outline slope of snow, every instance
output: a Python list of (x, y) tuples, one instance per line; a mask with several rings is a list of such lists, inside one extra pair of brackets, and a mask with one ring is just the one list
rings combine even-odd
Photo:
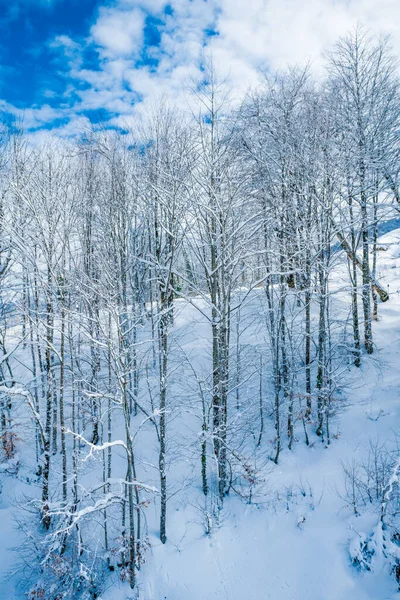
[[(349, 544), (355, 535), (367, 533), (373, 525), (373, 517), (354, 517), (343, 499), (343, 463), (352, 459), (362, 459), (367, 453), (370, 440), (393, 440), (400, 421), (400, 229), (381, 236), (378, 277), (390, 290), (390, 301), (379, 305), (379, 320), (374, 325), (375, 353), (364, 357), (360, 368), (350, 367), (346, 375), (345, 395), (348, 407), (335, 417), (332, 426), (333, 441), (327, 449), (316, 436), (311, 436), (311, 447), (306, 447), (300, 435), (293, 452), (286, 449), (282, 452), (279, 465), (266, 461), (262, 468), (264, 478), (263, 491), (252, 503), (246, 503), (234, 496), (227, 499), (218, 524), (209, 536), (205, 534), (201, 492), (188, 486), (170, 499), (168, 519), (168, 542), (165, 546), (158, 541), (156, 499), (151, 503), (148, 514), (150, 548), (139, 576), (140, 600), (386, 600), (398, 598), (397, 584), (385, 565), (371, 573), (359, 573), (350, 565)], [(0, 600), (20, 600), (24, 597), (15, 582), (4, 579), (17, 557), (9, 550), (19, 542), (12, 520), (14, 496), (25, 492), (22, 471), (17, 481), (12, 475), (2, 475), (3, 491), (0, 497), (0, 569), (4, 580), (0, 584)], [(101, 596), (102, 600), (120, 600), (133, 597), (127, 586), (114, 578)], [(198, 330), (183, 331), (181, 342), (187, 352), (200, 350), (202, 346), (201, 326)], [(345, 267), (339, 263), (332, 289), (337, 288), (340, 303)], [(171, 489), (179, 488), (180, 462), (171, 467)], [(155, 476), (147, 482), (158, 485)], [(186, 320), (182, 316), (182, 329)]]
[[(297, 444), (294, 453), (286, 450), (282, 453), (280, 464), (272, 469), (267, 485), (272, 490), (265, 505), (244, 504), (237, 499), (229, 499), (224, 508), (221, 526), (209, 536), (205, 535), (189, 506), (173, 512), (169, 522), (170, 539), (166, 546), (162, 546), (155, 535), (151, 540), (152, 550), (142, 577), (141, 597), (147, 600), (380, 600), (399, 598), (396, 582), (385, 566), (381, 572), (359, 573), (351, 566), (348, 549), (351, 540), (370, 524), (362, 518), (353, 517), (343, 498), (343, 462), (365, 458), (370, 440), (392, 441), (400, 423), (400, 229), (381, 236), (379, 245), (388, 249), (380, 251), (378, 273), (381, 283), (389, 287), (391, 295), (387, 303), (379, 305), (379, 321), (374, 324), (375, 353), (371, 356), (364, 356), (361, 368), (351, 368), (350, 388), (345, 391), (350, 406), (336, 420), (333, 430), (337, 437), (327, 449), (316, 439), (309, 449), (302, 442)], [(340, 264), (337, 270), (337, 284), (339, 289), (343, 268)], [(112, 591), (104, 600), (114, 599)]]

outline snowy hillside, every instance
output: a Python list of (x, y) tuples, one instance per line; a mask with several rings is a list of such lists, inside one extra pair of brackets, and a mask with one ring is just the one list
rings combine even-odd
[[(354, 517), (345, 497), (343, 464), (366, 461), (371, 443), (398, 449), (400, 413), (400, 228), (379, 238), (379, 275), (381, 282), (391, 289), (390, 301), (380, 306), (379, 322), (375, 326), (377, 353), (365, 359), (360, 369), (351, 366), (346, 391), (346, 408), (335, 419), (332, 429), (334, 438), (329, 448), (325, 448), (317, 438), (313, 437), (311, 447), (306, 447), (302, 439), (293, 452), (284, 450), (280, 465), (268, 469), (262, 498), (254, 504), (243, 504), (236, 497), (225, 504), (221, 527), (210, 536), (205, 536), (196, 510), (187, 496), (178, 502), (171, 518), (172, 535), (168, 547), (162, 547), (155, 535), (151, 540), (152, 548), (143, 573), (143, 598), (158, 600), (215, 600), (303, 600), (382, 600), (398, 598), (397, 586), (387, 562), (378, 560), (372, 572), (359, 572), (351, 565), (350, 550), (353, 540), (363, 534), (370, 534), (379, 519), (379, 510), (360, 506), (361, 516)], [(342, 266), (338, 265), (334, 282), (340, 287)], [(103, 600), (117, 598), (113, 589)]]
[[(162, 545), (157, 536), (157, 498), (150, 495), (146, 512), (149, 525), (149, 544), (138, 582), (140, 597), (146, 600), (268, 600), (378, 600), (398, 598), (396, 581), (390, 573), (390, 561), (374, 559), (372, 571), (359, 571), (351, 564), (350, 550), (359, 536), (371, 534), (379, 519), (379, 507), (359, 504), (359, 516), (354, 516), (345, 491), (344, 466), (367, 461), (371, 444), (386, 445), (388, 450), (397, 448), (400, 414), (399, 392), (400, 380), (400, 229), (379, 238), (378, 272), (381, 283), (390, 288), (390, 301), (379, 306), (379, 320), (375, 325), (376, 352), (370, 357), (364, 357), (360, 369), (350, 365), (342, 375), (346, 382), (345, 396), (338, 399), (340, 409), (331, 421), (332, 441), (328, 448), (315, 434), (310, 434), (310, 445), (306, 446), (301, 436), (301, 424), (297, 425), (298, 438), (292, 451), (284, 448), (278, 466), (265, 459), (265, 446), (255, 461), (259, 484), (255, 485), (255, 498), (241, 500), (234, 495), (226, 500), (218, 522), (209, 535), (205, 533), (205, 515), (200, 493), (189, 486), (189, 479), (198, 479), (193, 450), (184, 443), (186, 455), (178, 457), (170, 487), (176, 492), (170, 501), (168, 544)], [(32, 493), (32, 484), (26, 475), (24, 419), (22, 415), (16, 430), (18, 454), (11, 462), (2, 465), (2, 488), (0, 509), (1, 571), (5, 578), (20, 557), (10, 550), (25, 536), (16, 529), (21, 517), (19, 504), (22, 495)], [(187, 355), (194, 350), (201, 351), (204, 323), (193, 309), (181, 300), (176, 321), (181, 346)], [(130, 597), (129, 587), (111, 576), (101, 598), (105, 600), (120, 600)], [(185, 441), (188, 428), (197, 427), (190, 414), (175, 416), (173, 434)], [(19, 573), (2, 584), (1, 598), (23, 599), (24, 595), (18, 586)], [(344, 285), (343, 254), (335, 269), (332, 285), (340, 291)], [(342, 290), (336, 300), (339, 305), (346, 296)], [(250, 315), (254, 307), (254, 303), (247, 308)], [(146, 477), (151, 483), (151, 468)], [(265, 435), (267, 439), (273, 433), (270, 429)], [(184, 389), (185, 382), (179, 382), (179, 387)], [(250, 335), (253, 345), (256, 338)]]

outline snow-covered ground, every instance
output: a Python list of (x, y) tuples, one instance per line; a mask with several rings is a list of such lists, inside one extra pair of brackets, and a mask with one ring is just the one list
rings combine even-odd
[(304, 444), (297, 444), (295, 452), (283, 451), (279, 465), (271, 471), (268, 484), (275, 490), (289, 490), (289, 511), (284, 493), (281, 503), (272, 502), (264, 505), (245, 504), (234, 498), (226, 502), (221, 526), (209, 538), (190, 525), (190, 508), (177, 511), (170, 517), (170, 543), (163, 547), (155, 536), (151, 541), (152, 550), (143, 574), (143, 598), (150, 600), (350, 600), (381, 600), (398, 597), (396, 581), (387, 572), (359, 573), (351, 566), (348, 548), (358, 526), (358, 519), (352, 516), (343, 499), (343, 463), (353, 458), (360, 459), (368, 452), (369, 440), (393, 440), (395, 430), (400, 426), (400, 229), (380, 237), (380, 245), (388, 250), (379, 252), (379, 280), (390, 287), (390, 301), (379, 306), (379, 319), (374, 328), (376, 351), (371, 357), (364, 356), (360, 369), (352, 368), (352, 386), (345, 391), (350, 405), (337, 419), (333, 430), (337, 437), (328, 449), (317, 440), (310, 449)]
[[(390, 301), (379, 305), (379, 320), (374, 325), (375, 353), (370, 356), (363, 356), (361, 368), (349, 367), (344, 391), (346, 407), (332, 421), (332, 443), (327, 449), (314, 434), (308, 448), (301, 438), (292, 451), (284, 450), (276, 467), (271, 461), (262, 467), (266, 476), (262, 492), (253, 503), (246, 503), (233, 495), (226, 500), (218, 525), (209, 536), (204, 533), (204, 517), (196, 497), (189, 486), (171, 499), (168, 519), (168, 543), (162, 546), (157, 536), (156, 498), (148, 510), (150, 547), (139, 577), (140, 599), (145, 600), (381, 600), (398, 598), (397, 584), (386, 563), (370, 572), (359, 572), (350, 564), (349, 545), (354, 537), (369, 532), (380, 515), (371, 513), (355, 517), (344, 499), (343, 465), (352, 460), (361, 461), (367, 456), (370, 441), (393, 443), (400, 421), (400, 229), (380, 237), (378, 279), (390, 289)], [(24, 482), (8, 474), (3, 474), (3, 489), (0, 499), (0, 572), (4, 577), (17, 558), (9, 549), (17, 544), (17, 532), (12, 518), (14, 497), (24, 492)], [(129, 597), (129, 588), (114, 579), (101, 596), (102, 600), (121, 600)], [(3, 580), (0, 584), (0, 600), (23, 600), (16, 581)], [(180, 342), (186, 351), (200, 341), (198, 335), (186, 334)], [(334, 284), (340, 290), (344, 266), (339, 263)], [(179, 479), (179, 463), (170, 469)]]

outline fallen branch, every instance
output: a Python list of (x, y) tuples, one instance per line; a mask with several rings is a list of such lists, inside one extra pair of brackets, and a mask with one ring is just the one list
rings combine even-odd
[[(362, 263), (355, 253), (352, 250), (350, 246), (341, 232), (336, 229), (336, 235), (338, 239), (341, 246), (351, 260), (354, 260), (358, 268), (362, 271)], [(382, 285), (370, 275), (369, 277), (370, 281), (373, 288), (379, 296), (382, 302), (386, 302), (389, 298), (388, 292), (384, 289)]]

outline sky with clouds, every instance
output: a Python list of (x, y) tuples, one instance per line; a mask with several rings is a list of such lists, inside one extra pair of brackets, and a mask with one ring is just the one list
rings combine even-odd
[(259, 69), (276, 70), (295, 63), (302, 65), (310, 61), (317, 72), (323, 62), (323, 53), (337, 38), (361, 23), (373, 33), (391, 34), (395, 51), (400, 55), (400, 0), (168, 0), (0, 0), (0, 110), (4, 119), (23, 118), (25, 128), (38, 131), (43, 129), (56, 131), (61, 135), (69, 135), (92, 122), (108, 122), (122, 127), (136, 114), (157, 103), (160, 99), (182, 104), (189, 83), (198, 73), (204, 54), (212, 54), (214, 63), (221, 74), (228, 75), (235, 90), (240, 94), (257, 82)]

